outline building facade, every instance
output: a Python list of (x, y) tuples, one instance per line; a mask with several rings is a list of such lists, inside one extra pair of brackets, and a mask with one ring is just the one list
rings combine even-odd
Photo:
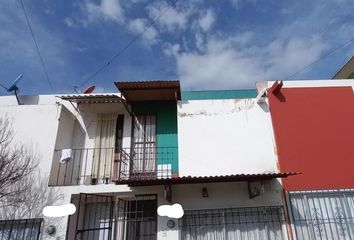
[[(25, 207), (7, 210), (10, 214), (2, 214), (0, 222), (0, 239), (118, 239), (342, 239), (354, 239), (354, 174), (353, 170), (354, 110), (353, 80), (317, 80), (313, 81), (260, 82), (254, 90), (197, 91), (181, 91), (179, 81), (117, 82), (118, 93), (21, 96), (19, 106), (14, 96), (0, 96), (0, 118), (9, 120), (14, 131), (13, 142), (25, 145), (38, 160), (33, 186), (43, 186), (39, 188), (31, 188), (22, 202)], [(73, 215), (53, 218), (43, 216), (42, 209), (47, 206), (55, 206), (73, 203), (77, 208)], [(184, 216), (179, 219), (157, 215), (157, 208), (162, 205), (171, 205), (178, 202), (184, 208)], [(37, 205), (32, 211), (21, 213), (33, 201)], [(35, 202), (35, 196), (40, 196), (41, 201)]]

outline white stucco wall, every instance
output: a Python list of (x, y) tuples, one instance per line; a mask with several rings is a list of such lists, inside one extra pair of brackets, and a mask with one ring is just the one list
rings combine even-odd
[(226, 100), (200, 100), (180, 101), (178, 104), (178, 131), (179, 153), (179, 162), (180, 176), (210, 176), (230, 174), (276, 172), (276, 159), (271, 121), (267, 103), (257, 103), (255, 99), (230, 99)]
[[(200, 210), (207, 209), (230, 208), (250, 207), (273, 206), (278, 206), (283, 205), (282, 193), (279, 180), (263, 181), (264, 191), (260, 196), (250, 199), (248, 193), (247, 182), (221, 183), (193, 184), (173, 185), (171, 194), (172, 198), (172, 202), (170, 203), (165, 200), (164, 195), (164, 186), (136, 187), (132, 189), (132, 192), (127, 192), (111, 193), (122, 199), (129, 198), (134, 198), (135, 195), (157, 194), (157, 200), (158, 206), (169, 204), (180, 203), (184, 210)], [(167, 228), (167, 221), (171, 218), (158, 216), (157, 221), (157, 240), (176, 240), (180, 239), (180, 232), (178, 226), (178, 219), (173, 219), (177, 225), (172, 229)], [(209, 196), (205, 198), (202, 195), (202, 188), (207, 188)]]
[[(229, 208), (251, 207), (262, 206), (278, 206), (283, 204), (281, 194), (281, 190), (279, 182), (276, 180), (271, 180), (273, 181), (264, 182), (264, 193), (257, 197), (250, 199), (248, 193), (247, 182), (223, 183), (195, 184), (183, 185), (176, 185), (172, 187), (172, 203), (179, 203), (183, 206), (184, 210), (201, 210), (206, 209)], [(180, 239), (180, 233), (177, 227), (169, 229), (167, 226), (168, 217), (158, 217), (158, 240), (176, 239)], [(159, 205), (168, 204), (163, 197), (163, 192), (160, 191), (158, 202)], [(202, 187), (208, 188), (207, 189), (209, 195), (206, 199), (202, 197)], [(177, 226), (178, 220), (174, 219)]]
[[(7, 117), (12, 120), (13, 128), (15, 134), (13, 144), (22, 143), (35, 151), (39, 158), (39, 162), (38, 167), (42, 176), (47, 179), (50, 174), (53, 158), (53, 153), (55, 148), (79, 147), (94, 147), (94, 137), (96, 132), (97, 118), (97, 113), (110, 112), (117, 112), (125, 115), (124, 124), (124, 130), (123, 147), (130, 147), (131, 118), (125, 109), (121, 104), (89, 104), (82, 108), (80, 113), (76, 111), (71, 104), (58, 98), (53, 95), (42, 95), (38, 96), (21, 96), (20, 99), (22, 105), (18, 105), (15, 96), (0, 96), (0, 117)], [(62, 200), (56, 202), (55, 205), (69, 203), (72, 194), (83, 193), (94, 193), (131, 192), (131, 189), (126, 185), (103, 184), (91, 185), (52, 187), (57, 193), (62, 195)], [(41, 234), (42, 238), (50, 240), (54, 239), (58, 240), (65, 239), (67, 217), (55, 219), (55, 225), (58, 227), (56, 236), (51, 237), (45, 233)], [(48, 221), (53, 222), (54, 219), (44, 218), (45, 226)], [(35, 182), (32, 184), (39, 184)]]
[(40, 101), (36, 104), (18, 105), (14, 96), (9, 96), (5, 97), (0, 97), (0, 117), (4, 117), (6, 116), (12, 121), (14, 133), (14, 144), (21, 143), (30, 147), (39, 155), (40, 161), (39, 167), (44, 174), (49, 173), (55, 144), (58, 125), (58, 120), (60, 113), (60, 107), (56, 102), (56, 98), (53, 96), (39, 96)]

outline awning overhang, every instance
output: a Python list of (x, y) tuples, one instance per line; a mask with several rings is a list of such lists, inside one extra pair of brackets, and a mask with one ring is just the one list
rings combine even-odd
[(170, 81), (162, 80), (156, 81), (147, 81), (125, 82), (115, 82), (115, 84), (118, 89), (127, 101), (131, 102), (150, 101), (176, 101), (181, 99), (180, 81), (176, 80), (168, 80)]
[(65, 100), (79, 104), (102, 103), (116, 103), (125, 102), (125, 99), (123, 98), (118, 94), (75, 94), (71, 95), (66, 95), (56, 96), (64, 100)]
[(269, 180), (277, 178), (285, 178), (291, 176), (301, 174), (298, 172), (281, 172), (277, 173), (270, 173), (248, 174), (222, 175), (218, 176), (208, 176), (194, 177), (190, 176), (170, 178), (143, 179), (139, 179), (119, 180), (114, 182), (118, 185), (126, 184), (133, 187), (138, 186), (143, 186), (166, 185), (187, 184), (210, 183), (233, 182), (247, 182), (258, 181)]

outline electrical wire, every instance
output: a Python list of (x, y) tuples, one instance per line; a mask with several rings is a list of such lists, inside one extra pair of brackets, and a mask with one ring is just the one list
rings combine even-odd
[(4, 85), (0, 83), (0, 86), (6, 90), (7, 90), (7, 89)]
[(109, 59), (105, 64), (100, 67), (92, 74), (85, 80), (77, 86), (74, 86), (74, 90), (77, 92), (79, 87), (80, 88), (85, 84), (87, 83), (98, 74), (106, 68), (110, 66), (114, 60), (115, 60), (123, 53), (134, 43), (141, 37), (165, 14), (174, 6), (175, 6), (178, 0), (174, 0), (174, 1), (171, 0), (171, 4), (154, 19), (150, 22), (150, 23), (143, 31), (133, 38), (122, 48)]
[(284, 79), (286, 80), (290, 80), (290, 78), (291, 78), (299, 73), (303, 72), (303, 71), (320, 61), (332, 54), (338, 50), (345, 47), (354, 41), (354, 37), (348, 41), (343, 44), (340, 45), (332, 49), (323, 55), (321, 56), (317, 59), (304, 67), (300, 69), (286, 78)]
[(23, 0), (20, 0), (21, 6), (29, 29), (34, 43), (39, 57), (40, 59), (41, 64), (47, 80), (52, 92), (54, 92), (54, 89), (48, 73), (42, 56), (40, 52), (40, 50), (34, 35), (34, 33), (29, 20), (26, 10), (24, 5)]

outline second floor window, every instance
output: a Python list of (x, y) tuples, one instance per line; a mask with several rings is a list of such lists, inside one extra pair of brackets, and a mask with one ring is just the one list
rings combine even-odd
[(139, 115), (134, 125), (133, 136), (133, 154), (131, 166), (131, 170), (133, 175), (135, 174), (140, 176), (142, 174), (155, 174), (156, 170), (156, 149), (157, 145), (156, 138), (156, 115)]
[(112, 175), (112, 169), (114, 169), (114, 160), (115, 156), (116, 130), (118, 113), (109, 113), (107, 114), (100, 114), (98, 118), (97, 131), (96, 129), (95, 145), (94, 156), (92, 168), (92, 178), (95, 181), (107, 181)]

